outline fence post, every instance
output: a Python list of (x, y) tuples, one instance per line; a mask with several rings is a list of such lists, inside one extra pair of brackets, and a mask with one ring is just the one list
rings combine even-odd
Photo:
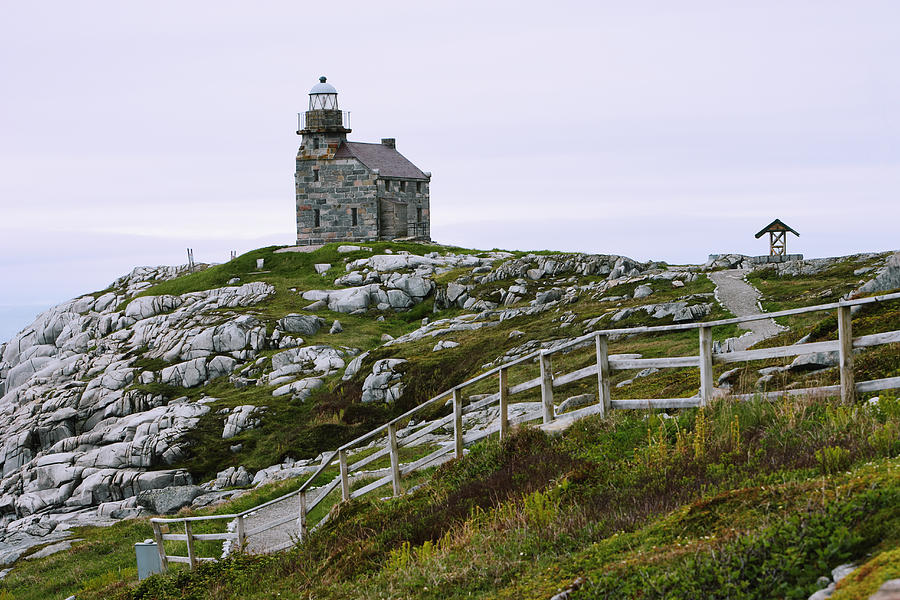
[(388, 426), (388, 444), (390, 455), (391, 473), (393, 492), (394, 497), (400, 496), (401, 492), (399, 462), (399, 454), (396, 431), (398, 426), (392, 422)]
[(610, 374), (608, 358), (608, 337), (605, 335), (597, 335), (595, 339), (596, 344), (597, 364), (598, 389), (600, 409), (599, 414), (601, 418), (605, 417), (611, 408), (610, 389)]
[(339, 458), (341, 482), (342, 500), (346, 501), (350, 499), (349, 474), (346, 451), (340, 449), (339, 454)]
[(539, 355), (541, 384), (541, 393), (543, 408), (543, 421), (545, 424), (554, 421), (554, 411), (551, 366), (549, 356), (542, 350)]
[(458, 388), (454, 388), (452, 393), (454, 416), (454, 431), (455, 453), (456, 458), (463, 458), (463, 449), (462, 410), (462, 401), (460, 392)]
[(499, 378), (500, 412), (499, 416), (500, 420), (500, 439), (503, 440), (507, 438), (509, 434), (508, 405), (508, 398), (509, 394), (508, 383), (508, 373), (506, 368), (500, 368), (499, 373)]
[(164, 540), (160, 524), (154, 522), (152, 525), (154, 537), (156, 542), (159, 555), (161, 568), (163, 573), (167, 572), (168, 566), (168, 562), (164, 546)]
[(237, 543), (239, 551), (243, 551), (246, 541), (246, 535), (245, 524), (243, 515), (238, 515), (237, 520), (236, 527), (237, 539)]
[(187, 546), (187, 550), (190, 569), (195, 569), (197, 565), (197, 560), (195, 555), (194, 542), (190, 522), (185, 518), (184, 523)]
[(712, 332), (711, 327), (701, 326), (699, 330), (699, 341), (700, 353), (699, 357), (700, 367), (700, 407), (708, 405), (712, 398), (713, 390), (712, 347)]
[(300, 540), (305, 540), (307, 536), (307, 511), (306, 492), (302, 490), (299, 494), (299, 510), (298, 527)]
[(838, 311), (839, 362), (840, 375), (841, 397), (842, 402), (848, 404), (854, 401), (856, 396), (855, 381), (853, 370), (852, 333), (851, 311), (849, 306), (839, 306)]

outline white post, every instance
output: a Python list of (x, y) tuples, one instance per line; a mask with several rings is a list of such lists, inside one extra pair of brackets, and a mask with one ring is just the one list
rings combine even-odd
[(167, 572), (168, 566), (168, 562), (164, 546), (164, 541), (161, 526), (159, 523), (152, 523), (154, 538), (156, 542), (160, 561), (161, 568), (163, 573)]
[(391, 472), (393, 491), (394, 497), (400, 496), (401, 492), (399, 462), (399, 454), (396, 431), (397, 427), (394, 423), (388, 425), (388, 444), (390, 455)]
[(453, 392), (454, 430), (455, 454), (456, 458), (462, 458), (464, 445), (463, 441), (462, 402), (460, 390), (454, 387)]
[(346, 501), (350, 499), (349, 474), (346, 451), (343, 450), (339, 451), (340, 474), (341, 478), (342, 500)]
[(245, 524), (243, 515), (238, 515), (236, 524), (237, 542), (238, 550), (243, 552), (245, 545), (246, 541), (246, 537)]
[(195, 555), (194, 542), (191, 526), (189, 521), (185, 519), (184, 524), (187, 546), (187, 550), (190, 569), (194, 570), (197, 566), (197, 559)]
[(600, 409), (599, 414), (602, 418), (606, 416), (611, 407), (610, 382), (610, 372), (608, 358), (608, 339), (606, 335), (597, 335), (595, 339), (596, 343), (598, 387)]
[(543, 406), (543, 421), (545, 424), (554, 421), (554, 411), (552, 381), (552, 374), (549, 356), (543, 350), (539, 355), (541, 382), (541, 394)]
[(712, 348), (712, 334), (711, 327), (701, 326), (699, 330), (700, 362), (700, 407), (707, 406), (712, 399), (713, 391)]
[(499, 384), (500, 406), (500, 439), (503, 440), (507, 438), (509, 434), (508, 405), (509, 388), (508, 387), (508, 370), (502, 367), (499, 371)]
[(305, 540), (307, 536), (307, 509), (306, 492), (302, 490), (299, 494), (299, 513), (298, 524), (299, 536), (301, 540)]
[(856, 396), (855, 381), (853, 370), (852, 333), (851, 311), (849, 306), (839, 306), (838, 311), (839, 360), (841, 395), (842, 402), (848, 404), (853, 402)]

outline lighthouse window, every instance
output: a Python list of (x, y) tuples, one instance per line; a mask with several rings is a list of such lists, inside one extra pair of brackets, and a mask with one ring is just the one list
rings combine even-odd
[(358, 209), (356, 208), (352, 208), (351, 210), (352, 226), (357, 226), (358, 224)]
[(314, 138), (313, 141), (313, 149), (319, 149), (319, 140), (318, 138)]
[(390, 180), (384, 180), (385, 191), (390, 191)]
[(313, 172), (313, 180), (314, 182), (318, 182), (319, 180), (319, 170), (317, 169), (316, 168)]
[(400, 183), (400, 190), (401, 192), (405, 192), (406, 190), (406, 183), (408, 182), (402, 181)]
[(423, 185), (422, 182), (417, 182), (416, 185), (416, 189), (417, 193), (422, 193), (423, 189)]
[(314, 209), (314, 227), (320, 227), (320, 209)]

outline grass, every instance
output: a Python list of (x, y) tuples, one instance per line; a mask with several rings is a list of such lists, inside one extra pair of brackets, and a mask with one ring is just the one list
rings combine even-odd
[[(440, 467), (414, 492), (394, 500), (359, 499), (333, 507), (330, 520), (299, 546), (283, 554), (262, 557), (240, 556), (195, 570), (154, 577), (141, 584), (117, 581), (83, 594), (80, 598), (250, 598), (295, 597), (546, 598), (580, 580), (574, 598), (805, 598), (814, 591), (816, 579), (840, 563), (859, 559), (870, 566), (844, 585), (846, 598), (861, 598), (894, 572), (900, 533), (900, 402), (886, 394), (877, 406), (845, 404), (817, 397), (777, 403), (721, 401), (706, 409), (677, 410), (673, 419), (662, 419), (647, 412), (617, 411), (608, 419), (585, 419), (555, 438), (524, 427), (502, 444), (490, 439), (475, 446), (467, 457)], [(825, 449), (840, 449), (843, 458), (838, 471), (819, 458)]]

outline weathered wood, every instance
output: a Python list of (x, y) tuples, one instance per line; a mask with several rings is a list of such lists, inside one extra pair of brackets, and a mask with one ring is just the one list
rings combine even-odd
[(347, 454), (345, 450), (341, 450), (339, 453), (339, 457), (340, 473), (342, 493), (342, 500), (346, 501), (350, 499), (349, 479), (349, 474), (347, 460)]
[(509, 434), (508, 403), (509, 394), (508, 381), (508, 370), (502, 367), (499, 371), (499, 416), (500, 436), (501, 440), (506, 439)]
[(453, 451), (454, 450), (453, 446), (447, 445), (413, 462), (401, 466), (401, 474), (407, 474), (425, 466), (437, 459)]
[(552, 372), (549, 354), (545, 352), (541, 352), (539, 356), (541, 387), (541, 395), (543, 410), (543, 423), (550, 423), (554, 418), (553, 389), (553, 383)]
[(352, 473), (373, 462), (385, 456), (389, 455), (389, 447), (385, 447), (348, 465), (348, 470)]
[[(237, 539), (237, 533), (222, 532), (224, 533), (196, 534), (192, 534), (192, 538), (196, 541), (221, 541), (233, 539)], [(167, 541), (174, 541), (187, 542), (187, 534), (163, 534), (163, 539)]]
[(893, 377), (861, 382), (856, 383), (856, 391), (859, 393), (866, 393), (900, 388), (900, 376), (896, 377)]
[(184, 525), (189, 563), (191, 569), (195, 569), (198, 563), (195, 552), (194, 543), (194, 539), (192, 533), (192, 527), (190, 521), (185, 520)]
[(351, 498), (356, 498), (381, 487), (387, 484), (391, 481), (391, 475), (387, 475), (365, 486), (351, 492)]
[(653, 399), (627, 399), (619, 400), (615, 399), (611, 400), (611, 407), (614, 409), (628, 409), (632, 410), (651, 409), (663, 409), (686, 408), (697, 407), (701, 406), (701, 399), (696, 397), (691, 398)]
[(598, 413), (601, 417), (605, 417), (611, 407), (610, 376), (610, 368), (608, 356), (608, 338), (604, 335), (597, 335), (595, 339), (596, 357), (597, 361), (596, 365), (596, 369), (598, 380), (598, 401), (599, 409)]
[(768, 348), (713, 354), (713, 362), (718, 364), (750, 361), (803, 355), (821, 352), (838, 351), (838, 344), (836, 340), (798, 344)]
[(157, 548), (160, 560), (160, 564), (162, 572), (166, 572), (168, 568), (168, 563), (164, 545), (164, 541), (160, 523), (156, 522), (152, 522), (152, 527), (155, 541), (157, 545)]
[(306, 491), (301, 491), (299, 494), (299, 504), (298, 527), (298, 531), (300, 540), (305, 540), (308, 532), (307, 521), (308, 513), (306, 503), (307, 505)]
[(540, 386), (542, 381), (540, 377), (539, 377), (511, 386), (509, 390), (510, 395), (518, 394), (518, 393), (532, 389)]
[(873, 346), (892, 343), (900, 343), (900, 331), (892, 331), (888, 332), (878, 333), (858, 337), (853, 340), (853, 348), (860, 348)]
[(190, 565), (192, 561), (191, 561), (190, 557), (182, 556), (173, 556), (175, 555), (167, 557), (168, 562), (188, 564)]
[(712, 348), (712, 331), (711, 327), (701, 327), (699, 331), (699, 344), (700, 352), (699, 356), (700, 366), (700, 406), (705, 406), (712, 400), (713, 392)]
[(245, 547), (246, 543), (246, 534), (244, 516), (238, 516), (236, 524), (236, 539), (239, 551), (243, 551)]
[(399, 464), (399, 450), (397, 440), (396, 430), (397, 426), (393, 423), (388, 429), (388, 447), (390, 451), (390, 460), (392, 481), (393, 493), (395, 497), (402, 495)]
[(687, 357), (642, 358), (638, 359), (609, 359), (609, 365), (611, 370), (623, 370), (653, 368), (675, 368), (698, 367), (700, 363), (698, 356), (691, 356)]
[(459, 388), (454, 388), (453, 392), (454, 436), (455, 452), (456, 458), (462, 458), (464, 453), (463, 438), (462, 404), (462, 400)]
[(314, 490), (316, 493), (316, 498), (311, 501), (307, 497), (307, 513), (309, 513), (317, 506), (326, 499), (328, 495), (338, 487), (341, 483), (340, 477), (336, 476), (333, 480), (321, 488)]
[(856, 396), (853, 368), (852, 335), (852, 329), (851, 310), (849, 306), (840, 306), (837, 311), (838, 323), (839, 363), (841, 394), (841, 401), (848, 404), (854, 401)]

